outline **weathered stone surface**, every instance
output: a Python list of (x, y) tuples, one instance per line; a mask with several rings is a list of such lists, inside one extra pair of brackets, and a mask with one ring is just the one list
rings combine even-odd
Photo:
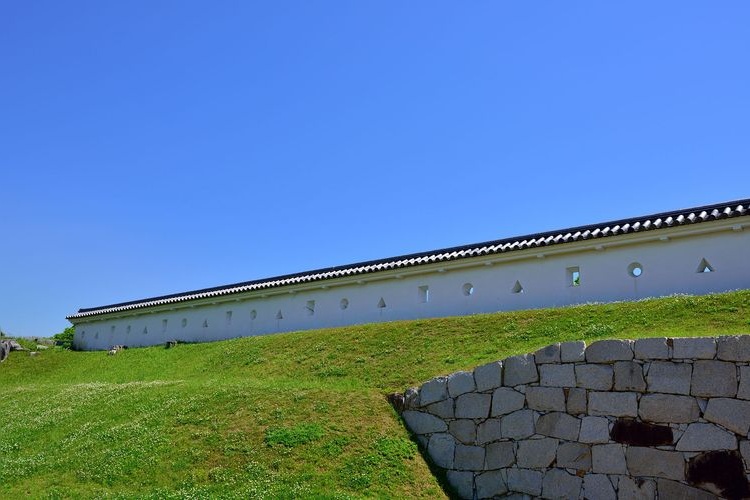
[(474, 421), (469, 419), (460, 419), (458, 420), (454, 420), (449, 423), (449, 432), (460, 442), (467, 444), (473, 444), (476, 440), (476, 425)]
[(540, 386), (559, 387), (576, 387), (576, 381), (574, 367), (576, 366), (572, 364), (547, 364), (539, 367), (540, 379)]
[(637, 398), (636, 393), (628, 392), (616, 392), (612, 393), (606, 392), (589, 392), (588, 409), (589, 415), (608, 415), (620, 417), (626, 416), (633, 417), (637, 416)]
[(567, 412), (572, 415), (586, 414), (587, 410), (587, 393), (585, 389), (581, 388), (571, 388), (569, 389), (565, 389), (566, 395), (566, 402)]
[(487, 418), (490, 412), (491, 400), (492, 398), (490, 394), (471, 393), (467, 393), (456, 398), (455, 409), (455, 414), (456, 418)]
[[(651, 500), (655, 499), (656, 487), (655, 481), (641, 478), (634, 479), (630, 477), (624, 476), (619, 478), (618, 483), (618, 500)], [(669, 500), (665, 498), (664, 500)]]
[(458, 470), (469, 470), (478, 471), (483, 469), (485, 458), (485, 448), (480, 446), (470, 446), (461, 444), (457, 444), (455, 448), (454, 468)]
[(632, 341), (628, 340), (602, 340), (593, 343), (586, 348), (585, 355), (586, 361), (590, 363), (605, 363), (633, 359)]
[(483, 444), (488, 443), (502, 439), (501, 421), (500, 419), (490, 418), (479, 424), (477, 428), (477, 444)]
[(474, 499), (474, 476), (473, 472), (448, 470), (446, 473), (446, 477), (448, 482), (453, 488), (457, 495), (462, 499)]
[(750, 470), (750, 441), (746, 440), (741, 441), (739, 446), (741, 455), (743, 459), (745, 468), (746, 470)]
[(671, 445), (674, 443), (673, 429), (667, 425), (656, 425), (628, 418), (620, 418), (615, 421), (612, 427), (610, 434), (611, 439), (618, 443), (636, 446), (650, 446), (648, 447)]
[(562, 412), (553, 412), (542, 415), (536, 422), (536, 432), (542, 435), (554, 437), (571, 441), (578, 440), (581, 421), (577, 418)]
[(626, 463), (625, 455), (623, 446), (619, 444), (604, 444), (592, 446), (592, 469), (594, 473), (617, 474), (628, 474)]
[(455, 441), (453, 437), (449, 434), (441, 433), (436, 433), (430, 437), (427, 448), (429, 456), (437, 466), (447, 469), (453, 468), (454, 463)]
[(509, 491), (500, 471), (488, 471), (476, 476), (476, 488), (477, 498), (481, 499), (486, 498), (491, 498), (497, 496), (503, 495)]
[(581, 492), (582, 478), (570, 474), (561, 469), (551, 469), (545, 473), (543, 480), (542, 498), (552, 498), (556, 499), (565, 498), (578, 498)]
[(501, 361), (496, 361), (475, 368), (473, 373), (474, 375), (476, 390), (480, 392), (490, 390), (502, 386), (502, 371), (503, 367)]
[(742, 401), (734, 399), (722, 398), (715, 398), (709, 400), (704, 416), (706, 420), (716, 423), (740, 435), (747, 435), (750, 428), (750, 401)]
[(581, 443), (570, 442), (568, 443), (562, 443), (558, 445), (556, 463), (557, 467), (568, 468), (585, 471), (590, 471), (592, 462), (591, 457), (591, 449), (589, 445)]
[(667, 393), (689, 395), (690, 391), (692, 367), (689, 363), (678, 363), (655, 361), (650, 365), (646, 379), (649, 392)]
[(548, 468), (555, 459), (559, 440), (550, 438), (543, 438), (537, 439), (522, 440), (518, 442), (517, 459), (518, 466), (524, 468)]
[(732, 361), (741, 361), (746, 362), (750, 361), (750, 335), (741, 335), (739, 336), (731, 336), (719, 337), (717, 340), (717, 358), (721, 360)]
[(673, 338), (673, 353), (672, 358), (677, 359), (712, 359), (716, 356), (717, 348), (716, 339), (709, 337), (698, 337), (694, 338)]
[(534, 426), (534, 413), (530, 410), (519, 410), (501, 418), (501, 423), (502, 435), (504, 438), (519, 439), (527, 438), (535, 433)]
[(402, 416), (408, 428), (415, 434), (425, 434), (437, 432), (444, 432), (447, 428), (447, 424), (441, 419), (430, 414), (422, 412), (409, 410), (402, 413)]
[(705, 452), (691, 458), (688, 464), (686, 476), (687, 482), (694, 485), (699, 485), (703, 488), (709, 487), (723, 497), (733, 499), (750, 498), (750, 483), (746, 475), (740, 454), (735, 451), (722, 450)]
[(660, 499), (700, 500), (714, 500), (719, 499), (715, 495), (700, 489), (689, 486), (675, 481), (664, 479), (658, 479), (657, 482), (658, 493)]
[(404, 409), (408, 410), (412, 410), (416, 409), (420, 406), (419, 399), (419, 392), (417, 388), (410, 388), (405, 391), (404, 396)]
[(560, 343), (555, 343), (542, 348), (538, 350), (534, 353), (535, 361), (537, 364), (560, 363)]
[(511, 413), (524, 407), (525, 401), (525, 395), (508, 387), (500, 387), (493, 392), (491, 410), (491, 416), (498, 416)]
[(584, 341), (571, 341), (562, 343), (560, 347), (561, 362), (566, 363), (581, 362), (585, 360), (585, 351), (586, 345)]
[(583, 486), (584, 498), (594, 500), (617, 500), (617, 495), (613, 486), (609, 478), (606, 474), (586, 474), (583, 479)]
[(581, 424), (579, 436), (579, 441), (585, 443), (607, 443), (609, 440), (609, 423), (607, 419), (603, 417), (589, 417), (591, 416), (581, 418)]
[(732, 397), (736, 396), (737, 390), (737, 376), (735, 363), (720, 361), (705, 361), (701, 360), (694, 363), (692, 378), (691, 394), (695, 396), (712, 397)]
[(669, 359), (669, 348), (667, 343), (667, 339), (662, 337), (663, 338), (651, 338), (634, 340), (634, 353), (636, 359), (647, 359), (651, 360), (660, 359)]
[(460, 371), (450, 375), (448, 378), (448, 391), (450, 396), (454, 398), (463, 394), (474, 391), (476, 387), (473, 372)]
[(614, 391), (636, 391), (643, 392), (646, 388), (646, 384), (643, 375), (642, 366), (636, 362), (630, 361), (623, 361), (614, 363)]
[(683, 454), (678, 452), (666, 451), (648, 447), (629, 446), (626, 452), (626, 457), (627, 467), (631, 476), (646, 476), (659, 477), (677, 480), (683, 480), (685, 477), (685, 462)]
[(611, 389), (613, 378), (613, 368), (609, 365), (584, 365), (575, 365), (575, 370), (577, 386), (582, 388), (607, 391)]
[(425, 383), (420, 389), (420, 403), (422, 406), (426, 406), (432, 403), (440, 401), (448, 398), (447, 383), (447, 377), (437, 377)]
[(646, 421), (664, 423), (691, 423), (697, 420), (700, 416), (700, 410), (695, 398), (687, 396), (660, 394), (647, 394), (641, 397), (639, 405), (639, 414), (640, 418)]
[(748, 400), (750, 400), (750, 366), (740, 366), (740, 381), (738, 390), (737, 394), (737, 398)]
[(424, 409), (428, 412), (439, 417), (444, 418), (454, 418), (454, 400), (450, 398), (445, 400), (427, 405)]
[(515, 453), (515, 447), (514, 442), (510, 441), (492, 442), (486, 447), (485, 468), (489, 470), (504, 468), (512, 465), (516, 462)]
[(541, 411), (565, 411), (565, 396), (562, 388), (554, 387), (528, 387), (526, 390), (526, 399), (528, 408)]
[(526, 469), (510, 468), (507, 472), (508, 481), (507, 484), (510, 491), (525, 493), (535, 496), (539, 496), (541, 492), (543, 477), (542, 473), (537, 471)]
[(737, 449), (737, 440), (735, 436), (713, 424), (699, 423), (691, 423), (678, 441), (675, 449), (678, 451), (699, 451), (722, 450), (733, 450)]
[(527, 384), (533, 382), (537, 382), (539, 378), (533, 354), (527, 354), (507, 358), (503, 362), (503, 382), (505, 386), (511, 387), (523, 384)]

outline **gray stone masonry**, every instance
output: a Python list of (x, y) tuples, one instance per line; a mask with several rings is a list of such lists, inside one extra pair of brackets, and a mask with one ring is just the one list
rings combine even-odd
[(687, 429), (677, 443), (675, 449), (678, 451), (698, 451), (725, 450), (733, 450), (737, 449), (737, 439), (735, 435), (726, 431), (715, 425), (704, 423), (694, 423), (689, 425)]
[(540, 386), (559, 387), (576, 387), (575, 366), (572, 364), (547, 364), (539, 366), (540, 380)]
[(740, 443), (740, 452), (743, 459), (746, 470), (750, 469), (750, 441), (744, 440)]
[(442, 401), (428, 405), (424, 409), (428, 412), (434, 415), (444, 419), (452, 418), (455, 416), (454, 409), (454, 399), (447, 399)]
[(480, 423), (477, 427), (477, 435), (476, 440), (478, 444), (485, 444), (502, 439), (502, 434), (501, 419), (492, 418)]
[(538, 373), (533, 354), (529, 354), (510, 357), (504, 360), (503, 379), (505, 386), (513, 387), (518, 385), (531, 383), (538, 381)]
[(425, 383), (420, 390), (420, 405), (425, 406), (448, 398), (447, 383), (447, 377), (438, 377)]
[(534, 413), (530, 410), (520, 410), (505, 416), (501, 420), (502, 437), (512, 439), (521, 439), (529, 437), (535, 433), (534, 420)]
[(609, 442), (609, 423), (606, 417), (583, 417), (581, 420), (581, 424), (579, 436), (579, 441), (583, 443), (605, 443)]
[(673, 338), (673, 353), (672, 358), (677, 359), (712, 359), (716, 356), (717, 346), (715, 338), (708, 337), (706, 338)]
[(607, 391), (611, 389), (613, 384), (613, 367), (610, 365), (595, 364), (591, 365), (584, 364), (575, 366), (575, 372), (578, 387), (596, 390)]
[(672, 423), (691, 423), (697, 420), (700, 416), (700, 410), (695, 398), (686, 396), (663, 394), (647, 394), (641, 397), (639, 407), (639, 417), (643, 420), (649, 422)]
[(558, 467), (575, 469), (581, 471), (590, 471), (592, 463), (591, 456), (591, 450), (590, 446), (582, 443), (572, 442), (564, 442), (558, 446), (556, 462)]
[(541, 493), (543, 476), (541, 472), (533, 470), (516, 468), (512, 468), (507, 470), (508, 484), (509, 491), (524, 493), (534, 496), (539, 496)]
[[(618, 496), (620, 500), (643, 500), (655, 498), (656, 490), (656, 483), (652, 480), (646, 480), (642, 478), (635, 478), (635, 479), (625, 476), (618, 477)], [(671, 497), (662, 497), (662, 499), (667, 500)]]
[(637, 397), (636, 393), (628, 392), (593, 392), (589, 392), (588, 409), (588, 413), (595, 416), (610, 415), (618, 417), (637, 417)]
[(718, 497), (706, 491), (695, 488), (679, 482), (663, 479), (659, 479), (657, 482), (658, 493), (660, 499), (698, 500), (716, 500)]
[(517, 453), (517, 463), (519, 467), (526, 468), (545, 468), (550, 466), (555, 459), (559, 442), (557, 439), (549, 438), (525, 440), (519, 442)]
[(475, 368), (473, 373), (474, 375), (476, 390), (481, 392), (493, 389), (502, 386), (502, 362), (499, 361), (486, 364)]
[(474, 472), (448, 470), (446, 473), (446, 478), (448, 482), (453, 488), (456, 493), (462, 498), (473, 498), (474, 490)]
[(743, 435), (747, 435), (750, 428), (750, 401), (744, 401), (728, 398), (717, 398), (709, 400), (704, 416), (706, 420), (716, 423), (737, 434)]
[(572, 388), (570, 389), (565, 389), (566, 395), (566, 402), (567, 412), (572, 415), (586, 414), (587, 410), (587, 393), (585, 389), (579, 388)]
[(438, 466), (447, 469), (453, 468), (454, 463), (455, 441), (451, 434), (437, 433), (430, 437), (427, 448), (429, 454), (433, 462)]
[(525, 401), (525, 395), (511, 388), (502, 387), (495, 390), (492, 395), (491, 416), (500, 416), (506, 414), (511, 413), (524, 407)]
[(617, 474), (628, 474), (623, 444), (602, 444), (592, 446), (592, 469), (594, 473)]
[(442, 432), (448, 429), (445, 421), (437, 417), (427, 413), (414, 411), (403, 411), (402, 416), (409, 429), (416, 434), (427, 434), (437, 432)]
[(508, 467), (514, 464), (516, 460), (515, 453), (515, 444), (511, 441), (503, 441), (501, 442), (493, 442), (486, 446), (485, 469), (490, 470)]
[(634, 353), (636, 359), (645, 360), (650, 360), (669, 359), (669, 348), (666, 338), (648, 338), (646, 339), (639, 339), (634, 342)]
[(487, 471), (476, 476), (476, 489), (477, 497), (481, 499), (486, 498), (491, 498), (497, 496), (503, 495), (508, 492), (507, 486), (502, 474), (500, 471)]
[(490, 413), (491, 401), (492, 397), (490, 394), (474, 393), (468, 393), (460, 396), (456, 399), (455, 408), (455, 414), (456, 418), (487, 418)]
[(562, 388), (554, 387), (528, 387), (526, 390), (526, 399), (528, 408), (541, 411), (565, 411), (566, 407), (565, 400), (565, 396)]
[(551, 469), (545, 475), (543, 481), (542, 494), (542, 498), (551, 498), (555, 499), (566, 498), (577, 498), (581, 490), (582, 478), (572, 475), (561, 469)]
[(734, 363), (719, 361), (711, 361), (701, 360), (694, 363), (692, 378), (691, 395), (695, 396), (712, 397), (732, 397), (736, 396), (737, 390), (737, 380), (736, 367)]
[(737, 396), (737, 398), (748, 400), (750, 400), (750, 366), (740, 366), (740, 381)]
[(462, 444), (457, 444), (455, 448), (455, 468), (458, 470), (482, 470), (485, 462), (485, 448), (480, 446), (469, 446)]
[(536, 423), (536, 432), (541, 435), (554, 437), (571, 441), (578, 440), (580, 429), (581, 421), (577, 418), (562, 412), (552, 412), (540, 416)]
[(538, 350), (534, 354), (536, 364), (560, 363), (560, 343), (555, 343), (557, 344), (552, 344)]
[(690, 394), (690, 390), (692, 370), (692, 365), (687, 363), (679, 363), (655, 361), (651, 363), (648, 369), (647, 380), (647, 388), (648, 392), (657, 393), (662, 393), (681, 394), (686, 395)]
[(746, 362), (750, 362), (750, 336), (746, 335), (736, 336), (719, 337), (717, 340), (717, 358), (720, 360)]
[(642, 476), (659, 477), (681, 481), (685, 479), (685, 459), (682, 453), (670, 451), (659, 450), (654, 448), (629, 446), (626, 452), (626, 457), (627, 467), (630, 475), (638, 477)]
[(632, 346), (632, 341), (626, 340), (601, 340), (593, 343), (586, 348), (585, 355), (587, 363), (605, 363), (624, 360), (632, 360), (634, 356)]
[(584, 498), (588, 499), (603, 500), (617, 500), (617, 495), (611, 481), (607, 475), (603, 474), (585, 474), (583, 481), (583, 488)]
[(642, 392), (646, 390), (646, 383), (643, 376), (642, 366), (636, 362), (628, 361), (622, 361), (614, 363), (614, 391), (637, 391)]
[(585, 359), (585, 351), (586, 345), (584, 341), (571, 341), (569, 342), (565, 342), (560, 345), (561, 362), (565, 363), (578, 362), (583, 362)]
[(474, 421), (469, 419), (462, 419), (458, 420), (452, 420), (449, 424), (449, 432), (460, 442), (466, 444), (472, 444), (476, 442), (477, 432), (477, 427)]
[(448, 391), (450, 396), (454, 398), (463, 394), (474, 391), (476, 387), (473, 373), (464, 371), (460, 371), (452, 374), (448, 377)]

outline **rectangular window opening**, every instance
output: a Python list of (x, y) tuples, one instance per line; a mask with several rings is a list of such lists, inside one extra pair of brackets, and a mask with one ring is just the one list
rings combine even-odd
[(577, 287), (581, 285), (581, 279), (580, 268), (577, 266), (567, 268), (567, 280), (568, 286), (573, 287)]

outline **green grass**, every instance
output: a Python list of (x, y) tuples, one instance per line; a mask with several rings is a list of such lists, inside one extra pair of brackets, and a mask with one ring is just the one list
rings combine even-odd
[(0, 368), (0, 497), (75, 498), (280, 498), (441, 497), (445, 494), (384, 396), (435, 377), (515, 354), (529, 352), (555, 341), (658, 336), (695, 336), (750, 332), (750, 291), (700, 297), (680, 296), (644, 301), (368, 325), (237, 339), (221, 342), (126, 350), (113, 357), (103, 352), (73, 352), (50, 348), (34, 357), (15, 351)]

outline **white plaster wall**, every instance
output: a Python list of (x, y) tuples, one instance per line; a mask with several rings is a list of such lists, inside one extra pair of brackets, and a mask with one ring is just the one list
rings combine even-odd
[[(678, 293), (702, 294), (750, 287), (750, 230), (735, 230), (725, 221), (701, 224), (705, 228), (711, 224), (720, 225), (722, 230), (706, 234), (690, 234), (680, 228), (653, 233), (648, 241), (638, 241), (641, 235), (628, 235), (601, 240), (519, 251), (512, 253), (359, 276), (346, 282), (340, 279), (306, 285), (308, 289), (288, 287), (267, 291), (266, 298), (258, 294), (215, 298), (213, 303), (176, 304), (126, 313), (118, 317), (107, 315), (76, 320), (76, 345), (82, 349), (106, 349), (115, 344), (134, 346), (156, 345), (171, 339), (199, 342), (280, 332), (384, 321), (447, 316), (566, 305), (586, 302), (627, 300)], [(581, 286), (570, 286), (566, 269), (574, 266), (580, 267)], [(633, 261), (642, 264), (643, 274), (636, 278), (628, 274), (627, 268)], [(711, 273), (696, 273), (702, 258), (706, 258), (716, 271)], [(429, 286), (429, 303), (420, 303), (419, 286)], [(463, 285), (473, 284), (474, 292), (469, 297), (463, 294)], [(525, 291), (516, 295), (511, 291), (517, 279)], [(310, 315), (306, 307), (308, 300), (315, 300), (314, 314)], [(340, 303), (344, 297), (349, 301), (348, 309), (341, 310)], [(376, 307), (382, 297), (387, 307)], [(284, 319), (275, 318), (280, 310)], [(231, 310), (231, 321), (226, 318)]]

